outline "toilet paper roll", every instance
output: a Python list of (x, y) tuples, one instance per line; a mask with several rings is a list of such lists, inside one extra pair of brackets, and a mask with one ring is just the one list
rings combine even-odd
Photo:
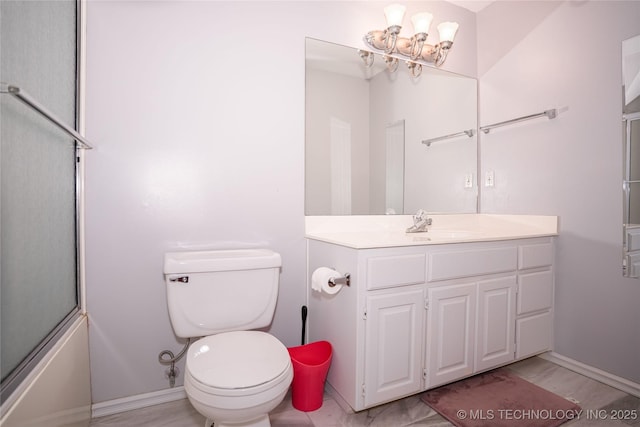
[(329, 279), (342, 277), (342, 274), (335, 270), (325, 267), (320, 267), (315, 270), (312, 275), (311, 286), (314, 291), (323, 292), (330, 294), (335, 294), (340, 291), (343, 285), (339, 284), (332, 287), (329, 284)]

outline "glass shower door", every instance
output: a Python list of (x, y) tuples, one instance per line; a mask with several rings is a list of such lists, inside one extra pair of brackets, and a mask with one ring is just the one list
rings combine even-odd
[(0, 272), (1, 280), (0, 303), (1, 370), (3, 384), (33, 350), (45, 344), (46, 337), (71, 314), (77, 311), (78, 303), (76, 249), (76, 157), (74, 141), (61, 135), (53, 126), (14, 100), (3, 99), (1, 112), (2, 140), (0, 152)]
[[(77, 178), (78, 160), (76, 141), (34, 110), (10, 95), (4, 93), (0, 98), (0, 370), (2, 380), (2, 401), (6, 398), (42, 357), (79, 311), (79, 289), (77, 253)], [(72, 127), (76, 125), (77, 9), (76, 1), (44, 2), (2, 1), (0, 5), (2, 66), (0, 80), (5, 83), (14, 84), (25, 90), (54, 113), (62, 121)]]

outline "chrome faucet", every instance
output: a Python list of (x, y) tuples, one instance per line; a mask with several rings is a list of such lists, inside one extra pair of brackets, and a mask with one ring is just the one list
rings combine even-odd
[(421, 209), (413, 216), (414, 225), (406, 229), (406, 232), (409, 233), (426, 232), (429, 230), (426, 228), (432, 224), (432, 219), (427, 217), (427, 212)]

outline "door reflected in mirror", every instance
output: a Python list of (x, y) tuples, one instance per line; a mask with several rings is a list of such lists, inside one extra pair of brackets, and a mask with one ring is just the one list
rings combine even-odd
[[(432, 213), (477, 213), (477, 132), (463, 132), (477, 129), (477, 80), (424, 65), (420, 77), (412, 77), (409, 69), (402, 60), (394, 73), (389, 71), (382, 55), (371, 53), (374, 62), (368, 67), (358, 49), (306, 38), (305, 152), (305, 215), (326, 215), (413, 214), (420, 208)], [(453, 134), (460, 135), (428, 143), (423, 142)]]

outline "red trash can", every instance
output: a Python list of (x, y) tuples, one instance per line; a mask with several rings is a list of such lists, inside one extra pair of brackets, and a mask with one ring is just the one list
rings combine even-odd
[(293, 347), (288, 349), (292, 362), (294, 373), (292, 384), (292, 403), (295, 408), (301, 411), (313, 411), (322, 407), (324, 386), (332, 355), (332, 348), (330, 343), (326, 341), (318, 341), (309, 344)]

